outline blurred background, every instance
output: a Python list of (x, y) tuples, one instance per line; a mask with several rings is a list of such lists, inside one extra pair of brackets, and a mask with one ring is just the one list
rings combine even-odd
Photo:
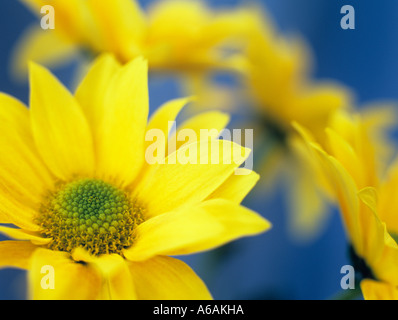
[[(207, 284), (215, 299), (330, 299), (340, 292), (341, 267), (349, 262), (347, 255), (347, 242), (337, 210), (332, 214), (323, 232), (310, 243), (298, 243), (287, 233), (286, 220), (286, 197), (283, 186), (275, 185), (272, 194), (259, 196), (259, 192), (254, 192), (246, 198), (243, 204), (260, 213), (273, 223), (273, 229), (263, 235), (242, 239), (214, 251), (181, 258), (189, 264)], [(398, 101), (398, 17), (398, 2), (389, 0), (372, 1), (368, 0), (258, 0), (267, 10), (282, 35), (298, 35), (306, 41), (312, 51), (314, 62), (313, 74), (315, 78), (336, 80), (348, 86), (355, 94), (358, 105), (381, 101)], [(9, 65), (12, 52), (17, 39), (29, 25), (40, 22), (17, 0), (2, 0), (0, 6), (0, 90), (18, 98), (28, 104), (29, 90), (28, 84), (15, 81), (10, 74)], [(0, 299), (25, 299), (26, 274), (21, 270), (1, 269), (0, 274)], [(149, 91), (151, 111), (167, 100), (181, 96), (178, 86), (173, 79), (151, 78)], [(340, 10), (343, 5), (351, 5), (355, 8), (356, 30), (341, 30), (340, 23), (342, 16)], [(70, 85), (74, 76), (75, 64), (52, 70), (66, 85)], [(231, 7), (248, 3), (245, 1), (223, 0), (207, 0), (210, 7)], [(144, 7), (155, 1), (141, 0)], [(6, 239), (0, 235), (0, 240)]]

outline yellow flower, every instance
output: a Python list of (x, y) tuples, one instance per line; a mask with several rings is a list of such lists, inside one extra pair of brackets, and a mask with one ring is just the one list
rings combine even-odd
[(246, 24), (250, 23), (250, 19), (244, 10), (233, 10), (226, 12), (215, 13), (205, 6), (202, 1), (197, 0), (191, 1), (175, 0), (161, 1), (151, 6), (146, 13), (135, 0), (122, 0), (102, 1), (90, 0), (86, 1), (80, 0), (65, 1), (59, 0), (22, 0), (31, 8), (35, 14), (40, 15), (40, 8), (44, 5), (53, 5), (55, 12), (55, 30), (42, 30), (39, 26), (35, 26), (27, 31), (18, 45), (15, 58), (16, 70), (22, 71), (26, 69), (26, 62), (31, 60), (40, 63), (57, 64), (65, 60), (81, 49), (88, 51), (93, 55), (103, 52), (112, 52), (122, 64), (138, 56), (144, 56), (148, 61), (150, 70), (186, 71), (194, 73), (215, 68), (225, 69), (233, 67), (234, 55), (226, 52), (226, 48), (234, 48), (237, 44), (236, 40), (246, 28)]
[[(239, 205), (258, 179), (258, 175), (244, 168), (246, 175), (234, 175), (235, 171), (248, 155), (250, 151), (229, 141), (213, 139), (177, 145), (171, 153), (164, 155), (167, 160), (174, 156), (186, 155), (188, 149), (198, 145), (228, 147), (242, 156), (229, 162), (228, 155), (220, 152), (218, 164), (187, 163), (171, 162), (149, 164), (144, 160), (148, 142), (144, 140), (147, 130), (157, 129), (169, 135), (168, 121), (173, 121), (188, 99), (174, 100), (161, 107), (147, 124), (148, 107), (147, 64), (142, 58), (138, 58), (121, 67), (112, 56), (104, 55), (97, 59), (73, 96), (50, 72), (35, 63), (30, 66), (31, 95), (29, 109), (15, 99), (5, 94), (0, 95), (1, 142), (0, 177), (0, 231), (14, 240), (0, 242), (0, 266), (28, 269), (31, 297), (38, 299), (205, 299), (212, 298), (205, 285), (186, 264), (170, 256), (189, 254), (213, 248), (243, 236), (258, 234), (268, 229), (271, 225), (259, 215)], [(215, 128), (221, 130), (226, 124), (227, 117), (218, 111), (194, 116), (186, 125), (194, 130)], [(42, 269), (45, 265), (55, 269), (54, 290), (44, 289)], [(202, 151), (197, 154), (189, 152), (189, 160), (201, 160), (209, 155)], [(3, 224), (13, 224), (15, 228)]]
[[(385, 177), (385, 170), (381, 171), (378, 163), (376, 149), (377, 143), (370, 137), (368, 123), (363, 121), (359, 115), (348, 116), (342, 114), (334, 120), (334, 128), (327, 128), (327, 144), (323, 148), (318, 144), (310, 142), (324, 169), (339, 204), (345, 228), (351, 247), (350, 253), (355, 270), (365, 279), (378, 280), (394, 285), (398, 285), (398, 246), (392, 235), (396, 235), (398, 217), (394, 211), (394, 193), (398, 185), (397, 163), (387, 170), (388, 174)], [(380, 289), (379, 285), (375, 286), (373, 281), (365, 281), (363, 286), (370, 296), (375, 297), (375, 291)], [(311, 141), (307, 135), (306, 140)]]
[(319, 171), (306, 150), (305, 146), (291, 124), (295, 122), (304, 126), (318, 142), (325, 141), (324, 128), (328, 126), (336, 111), (350, 107), (351, 103), (351, 92), (340, 84), (323, 81), (315, 81), (311, 80), (310, 67), (311, 59), (306, 45), (298, 39), (290, 39), (280, 36), (274, 29), (270, 18), (258, 14), (253, 16), (252, 29), (247, 40), (246, 56), (247, 60), (244, 77), (249, 98), (254, 107), (253, 111), (262, 128), (263, 144), (266, 148), (263, 161), (262, 175), (275, 178), (287, 180), (287, 186), (290, 209), (289, 227), (298, 240), (310, 240), (320, 233), (327, 217), (328, 194), (324, 189), (322, 179), (319, 178)]
[[(252, 29), (247, 40), (245, 76), (247, 91), (253, 105), (256, 118), (262, 125), (262, 143), (265, 147), (263, 165), (259, 169), (262, 174), (268, 178), (268, 186), (277, 179), (285, 179), (290, 214), (288, 222), (290, 230), (297, 240), (311, 240), (323, 230), (334, 199), (319, 163), (311, 156), (306, 145), (301, 136), (297, 134), (295, 123), (305, 128), (310, 138), (322, 146), (326, 145), (328, 139), (324, 128), (338, 126), (338, 119), (345, 113), (354, 112), (353, 94), (343, 85), (330, 81), (313, 80), (311, 76), (311, 58), (308, 48), (303, 41), (280, 36), (274, 29), (271, 19), (263, 14), (253, 15)], [(378, 139), (379, 164), (384, 162), (384, 159), (391, 155), (391, 145), (387, 144), (381, 134), (394, 121), (390, 107), (377, 105), (364, 107), (361, 113), (370, 135)]]

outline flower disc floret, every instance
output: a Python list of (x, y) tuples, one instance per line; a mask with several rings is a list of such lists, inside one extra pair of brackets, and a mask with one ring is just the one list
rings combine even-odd
[(112, 185), (101, 180), (91, 179), (81, 179), (60, 186), (48, 197), (42, 206), (37, 220), (43, 234), (52, 240), (49, 245), (52, 250), (71, 252), (78, 247), (82, 247), (94, 255), (118, 253), (132, 245), (134, 236), (133, 232), (135, 227), (143, 221), (142, 210), (126, 192)]

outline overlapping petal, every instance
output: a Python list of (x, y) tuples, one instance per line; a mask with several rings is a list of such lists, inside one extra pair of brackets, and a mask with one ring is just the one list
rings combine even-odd
[(141, 261), (159, 255), (177, 255), (193, 253), (214, 248), (243, 236), (254, 235), (268, 230), (271, 226), (269, 222), (257, 214), (235, 203), (221, 199), (214, 199), (203, 202), (196, 206), (185, 207), (149, 219), (137, 227), (136, 232), (135, 241), (131, 248), (125, 250), (124, 254), (126, 258), (132, 261)]
[(361, 282), (361, 289), (363, 293), (365, 300), (398, 300), (398, 288), (394, 285), (387, 283), (366, 279)]
[(94, 172), (94, 167), (95, 161), (94, 156), (93, 141), (90, 129), (86, 119), (81, 109), (76, 100), (62, 84), (48, 71), (42, 67), (32, 63), (30, 72), (31, 84), (30, 111), (33, 134), (37, 148), (45, 163), (58, 178), (67, 181), (75, 175), (92, 176)]
[(73, 258), (77, 261), (82, 261), (89, 264), (91, 268), (95, 268), (100, 273), (102, 281), (101, 290), (99, 294), (99, 298), (109, 300), (109, 299), (116, 300), (127, 300), (136, 299), (136, 292), (132, 278), (126, 262), (120, 255), (115, 254), (98, 256), (100, 257), (91, 256), (88, 252), (81, 248), (77, 248), (72, 254)]
[(169, 211), (182, 205), (188, 205), (197, 203), (205, 199), (220, 186), (249, 155), (250, 151), (232, 142), (224, 140), (213, 140), (211, 141), (206, 141), (201, 144), (200, 141), (185, 145), (172, 154), (167, 157), (164, 164), (155, 164), (151, 166), (146, 174), (135, 188), (135, 196), (140, 203), (146, 208), (146, 214), (149, 218)]
[(23, 230), (22, 229), (12, 228), (0, 225), (0, 233), (5, 235), (13, 239), (20, 240), (30, 240), (33, 244), (38, 245), (44, 245), (49, 243), (53, 239), (49, 238), (44, 238), (40, 236), (40, 234)]
[(138, 173), (144, 162), (145, 133), (149, 109), (148, 100), (147, 63), (141, 58), (137, 58), (121, 68), (112, 78), (107, 88), (103, 103), (104, 104), (103, 115), (99, 128), (100, 132), (98, 141), (98, 159), (97, 174), (101, 177), (114, 179), (120, 185), (125, 186), (132, 182)]
[(30, 118), (28, 109), (19, 101), (5, 94), (0, 94), (0, 120), (2, 124), (2, 134), (0, 137), (1, 153), (0, 162), (0, 175), (1, 173), (0, 185), (1, 195), (0, 208), (3, 223), (11, 222), (19, 226), (32, 230), (37, 229), (32, 221), (34, 216), (34, 211), (38, 209), (39, 204), (43, 195), (53, 183), (53, 176), (48, 170), (37, 152), (30, 127)]
[(37, 248), (37, 246), (33, 244), (29, 241), (14, 241), (11, 240), (7, 241), (0, 241), (0, 268), (11, 267), (19, 268), (24, 269), (28, 269), (30, 266), (30, 259), (33, 253)]
[(212, 299), (211, 295), (203, 282), (188, 265), (181, 261), (170, 257), (165, 257), (160, 256), (141, 262), (129, 262), (129, 267), (137, 293), (137, 298), (141, 300), (207, 300)]
[(66, 252), (54, 251), (46, 249), (37, 249), (31, 257), (29, 271), (29, 293), (32, 298), (36, 300), (91, 300), (100, 298), (102, 282), (99, 272), (91, 266), (74, 262)]

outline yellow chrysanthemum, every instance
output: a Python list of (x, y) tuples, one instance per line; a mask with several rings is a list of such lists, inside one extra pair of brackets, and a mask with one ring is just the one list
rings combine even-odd
[(293, 128), (292, 123), (296, 122), (306, 127), (318, 141), (324, 141), (324, 128), (328, 126), (333, 114), (339, 110), (347, 108), (351, 105), (351, 93), (343, 86), (329, 82), (316, 82), (311, 79), (310, 72), (310, 58), (307, 47), (297, 39), (291, 40), (278, 35), (274, 29), (270, 18), (261, 14), (253, 15), (252, 29), (247, 40), (245, 77), (246, 89), (257, 119), (262, 125), (263, 144), (266, 148), (263, 169), (259, 169), (268, 177), (272, 175), (280, 177), (284, 175), (287, 179), (289, 202), (291, 206), (290, 229), (298, 239), (312, 239), (320, 231), (326, 216), (328, 195), (323, 188), (323, 184), (316, 166), (305, 150), (305, 146)]
[[(310, 143), (324, 169), (330, 184), (338, 200), (344, 224), (351, 247), (350, 253), (355, 270), (365, 279), (379, 280), (397, 286), (398, 284), (398, 245), (392, 236), (397, 232), (397, 216), (393, 210), (394, 206), (391, 202), (394, 198), (392, 194), (398, 185), (397, 165), (393, 165), (385, 178), (380, 170), (377, 159), (375, 142), (370, 137), (368, 123), (363, 121), (359, 115), (350, 117), (342, 115), (334, 120), (334, 128), (328, 128), (326, 132), (328, 137), (326, 146), (322, 148), (319, 144)], [(381, 288), (375, 285), (373, 281), (365, 281), (362, 287), (366, 289), (365, 299), (368, 295), (376, 298), (375, 292)], [(307, 141), (312, 140), (307, 137)]]
[[(145, 151), (148, 146), (145, 137), (147, 130), (155, 128), (169, 134), (168, 121), (172, 121), (188, 100), (182, 99), (169, 102), (159, 109), (147, 124), (148, 107), (147, 64), (140, 57), (121, 67), (112, 56), (106, 55), (98, 58), (73, 96), (44, 68), (36, 64), (30, 65), (30, 80), (31, 84), (30, 109), (8, 95), (0, 94), (1, 144), (0, 175), (0, 232), (14, 239), (0, 242), (0, 266), (28, 269), (31, 297), (39, 299), (204, 299), (212, 298), (205, 285), (186, 264), (170, 256), (192, 253), (210, 249), (242, 236), (258, 234), (268, 229), (271, 225), (259, 215), (239, 204), (258, 180), (258, 175), (245, 169), (245, 175), (234, 175), (235, 171), (249, 154), (248, 150), (228, 141), (213, 139), (177, 145), (172, 153), (165, 155), (165, 163), (148, 164), (145, 160)], [(185, 164), (167, 161), (170, 157), (184, 155), (193, 146), (205, 143), (209, 148), (216, 144), (221, 148), (227, 145), (232, 151), (241, 155), (237, 161), (228, 161), (228, 154), (220, 152), (218, 164), (202, 164), (202, 157), (208, 157), (207, 150), (197, 154), (189, 152), (189, 157), (199, 161)], [(227, 124), (227, 116), (217, 111), (194, 116), (187, 125), (194, 130), (215, 128), (220, 130)], [(55, 289), (43, 289), (41, 285), (43, 266), (52, 266), (55, 271)]]
[(103, 52), (112, 52), (122, 64), (138, 56), (144, 56), (148, 61), (150, 70), (187, 71), (193, 73), (214, 68), (232, 68), (234, 56), (226, 52), (226, 48), (233, 48), (238, 38), (246, 28), (246, 24), (251, 21), (244, 10), (221, 11), (216, 13), (206, 7), (202, 1), (171, 0), (158, 2), (151, 6), (145, 13), (136, 0), (99, 1), (91, 0), (86, 1), (80, 0), (67, 1), (57, 0), (48, 1), (44, 0), (22, 0), (31, 8), (35, 14), (40, 15), (40, 8), (45, 5), (52, 5), (56, 14), (56, 26), (54, 30), (42, 30), (39, 25), (28, 30), (19, 43), (15, 60), (16, 70), (22, 71), (26, 69), (26, 62), (31, 60), (40, 63), (49, 63), (54, 64), (64, 61), (74, 53), (82, 49), (87, 51), (93, 55)]
[[(292, 233), (298, 240), (310, 240), (319, 234), (325, 224), (333, 197), (320, 167), (308, 151), (305, 143), (295, 128), (295, 124), (305, 127), (308, 134), (323, 147), (328, 143), (324, 128), (336, 126), (340, 115), (354, 111), (351, 92), (341, 84), (329, 81), (313, 81), (311, 75), (311, 58), (306, 45), (298, 39), (290, 39), (281, 36), (274, 30), (271, 19), (263, 14), (253, 15), (252, 30), (247, 40), (245, 77), (248, 96), (255, 108), (256, 120), (262, 123), (263, 141), (261, 142), (265, 147), (263, 165), (259, 170), (267, 177), (281, 177), (285, 178), (290, 209), (289, 226)], [(380, 157), (386, 158), (391, 152), (391, 148), (379, 134), (390, 125), (393, 118), (391, 108), (377, 105), (364, 109), (361, 113), (371, 135), (378, 138)]]

